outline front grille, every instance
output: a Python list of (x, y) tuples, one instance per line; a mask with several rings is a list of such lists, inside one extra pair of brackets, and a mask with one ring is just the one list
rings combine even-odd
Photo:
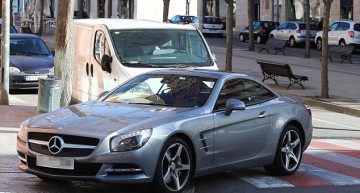
[(87, 146), (97, 146), (99, 142), (99, 139), (79, 136), (69, 135), (58, 134), (46, 133), (37, 133), (31, 132), (27, 135), (29, 135), (29, 148), (33, 151), (44, 155), (48, 155), (58, 157), (79, 157), (88, 156), (92, 153), (94, 149), (92, 148), (63, 148), (60, 152), (56, 154), (52, 154), (49, 150), (47, 145), (36, 143), (32, 143), (31, 140), (35, 140), (40, 141), (47, 143), (53, 136), (57, 136), (61, 137), (66, 144), (82, 145)]
[(40, 133), (30, 132), (29, 135), (29, 139), (31, 139), (43, 141), (49, 141), (51, 137), (56, 136), (54, 135), (61, 137), (64, 141), (65, 143), (82, 145), (86, 145), (97, 146), (99, 139), (95, 138), (86, 137), (70, 135), (66, 135), (49, 133)]
[(102, 165), (101, 163), (80, 163), (75, 161), (74, 170), (69, 170), (50, 168), (38, 166), (36, 164), (36, 159), (35, 157), (27, 156), (28, 167), (31, 169), (48, 174), (57, 175), (79, 176), (95, 176), (98, 172), (100, 169)]
[(64, 148), (57, 154), (53, 154), (49, 151), (48, 146), (33, 143), (29, 143), (29, 148), (33, 151), (42, 154), (57, 157), (81, 157), (90, 155), (93, 151), (93, 149), (80, 149), (68, 148)]

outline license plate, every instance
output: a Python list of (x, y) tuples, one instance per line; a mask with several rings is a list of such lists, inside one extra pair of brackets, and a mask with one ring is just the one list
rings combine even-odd
[(26, 76), (25, 79), (27, 81), (36, 81), (41, 78), (47, 78), (47, 76)]
[(74, 170), (74, 159), (70, 159), (57, 157), (53, 157), (47, 156), (37, 155), (36, 160), (36, 165), (38, 166), (51, 168), (62, 169), (70, 170)]

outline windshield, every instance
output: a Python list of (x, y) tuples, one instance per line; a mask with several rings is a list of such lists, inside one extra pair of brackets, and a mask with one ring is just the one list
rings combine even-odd
[(39, 38), (12, 38), (14, 39), (10, 39), (10, 55), (49, 55), (50, 53), (47, 47), (43, 41)]
[(203, 106), (206, 102), (216, 82), (216, 79), (203, 77), (172, 74), (147, 74), (139, 76), (114, 90), (110, 95), (106, 97), (105, 101), (109, 102), (133, 104), (139, 104), (154, 105), (178, 107), (198, 107)]
[(208, 51), (201, 37), (196, 30), (173, 30), (169, 29), (165, 30), (161, 29), (136, 29), (132, 30), (114, 30), (110, 32), (115, 46), (116, 52), (123, 65), (131, 67), (150, 67), (143, 64), (152, 64), (151, 67), (173, 67), (173, 65), (193, 66), (197, 67), (202, 66), (208, 66), (212, 65)]

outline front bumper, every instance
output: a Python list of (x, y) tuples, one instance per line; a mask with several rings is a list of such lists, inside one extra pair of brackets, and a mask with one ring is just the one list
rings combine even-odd
[[(90, 155), (81, 157), (66, 157), (66, 159), (74, 159), (74, 169), (62, 169), (38, 166), (36, 162), (37, 156), (44, 156), (44, 154), (40, 154), (34, 151), (29, 148), (29, 142), (26, 143), (18, 138), (17, 143), (17, 150), (20, 161), (17, 165), (19, 169), (25, 172), (44, 177), (57, 179), (70, 180), (93, 181), (97, 181), (109, 183), (147, 183), (153, 180), (158, 158), (160, 151), (158, 147), (153, 146), (148, 143), (141, 148), (137, 150), (125, 152), (111, 152), (104, 146), (108, 146), (107, 142), (102, 142)], [(54, 157), (58, 157), (55, 154)]]
[(54, 78), (54, 74), (50, 73), (42, 74), (35, 74), (17, 73), (11, 73), (10, 76), (10, 83), (9, 85), (10, 89), (34, 89), (38, 88), (39, 82), (38, 84), (38, 79), (43, 78), (43, 79), (50, 78)]

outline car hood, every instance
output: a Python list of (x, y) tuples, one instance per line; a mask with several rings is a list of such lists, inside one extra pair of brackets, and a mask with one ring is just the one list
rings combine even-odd
[(17, 55), (11, 55), (10, 58), (10, 66), (20, 69), (20, 71), (39, 70), (47, 70), (51, 69), (54, 65), (54, 60), (52, 56), (35, 56)]
[(58, 133), (62, 133), (92, 136), (106, 136), (115, 132), (127, 132), (136, 129), (154, 128), (159, 125), (175, 121), (183, 118), (192, 113), (181, 113), (193, 110), (193, 108), (180, 108), (160, 106), (129, 104), (112, 103), (99, 101), (94, 101), (70, 106), (31, 118), (28, 122), (28, 128), (52, 129), (56, 129)]

